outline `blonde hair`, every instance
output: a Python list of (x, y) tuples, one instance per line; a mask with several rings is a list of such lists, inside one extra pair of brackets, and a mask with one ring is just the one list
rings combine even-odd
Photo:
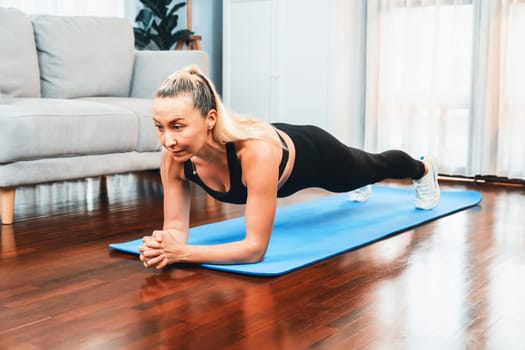
[(210, 110), (215, 109), (217, 113), (217, 119), (214, 127), (212, 131), (214, 139), (218, 142), (225, 143), (254, 138), (263, 139), (265, 122), (249, 117), (241, 117), (226, 110), (213, 84), (199, 69), (196, 65), (191, 65), (183, 69), (172, 74), (164, 81), (156, 92), (155, 97), (160, 98), (174, 97), (186, 94), (191, 95), (193, 99), (195, 108), (199, 110), (203, 118), (207, 116)]

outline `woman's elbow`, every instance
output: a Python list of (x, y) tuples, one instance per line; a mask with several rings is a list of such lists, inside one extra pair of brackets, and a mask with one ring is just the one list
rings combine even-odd
[(263, 246), (251, 243), (248, 242), (248, 250), (249, 254), (247, 254), (247, 257), (245, 262), (250, 263), (255, 263), (259, 262), (263, 260), (266, 252), (266, 246)]
[(261, 262), (264, 258), (264, 254), (252, 254), (246, 261), (246, 263), (256, 263)]

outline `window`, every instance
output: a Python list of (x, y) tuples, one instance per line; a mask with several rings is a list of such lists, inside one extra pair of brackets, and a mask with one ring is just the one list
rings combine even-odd
[(433, 153), (440, 161), (440, 172), (455, 175), (490, 175), (525, 178), (525, 143), (522, 136), (525, 132), (525, 66), (525, 45), (525, 0), (368, 0), (367, 5), (367, 54), (365, 144), (370, 150), (379, 151), (392, 148), (400, 148), (415, 156)]

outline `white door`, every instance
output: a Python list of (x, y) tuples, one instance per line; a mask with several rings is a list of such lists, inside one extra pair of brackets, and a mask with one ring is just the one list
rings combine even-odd
[(228, 0), (224, 2), (223, 20), (224, 26), (223, 51), (224, 55), (223, 68), (223, 92), (224, 102), (227, 108), (236, 112), (250, 115), (256, 118), (270, 120), (271, 112), (271, 101), (272, 29), (272, 14), (273, 0)]
[(273, 122), (281, 121), (297, 124), (313, 124), (327, 129), (329, 116), (331, 112), (329, 97), (331, 93), (331, 77), (332, 73), (331, 58), (335, 25), (335, 0), (324, 1), (304, 0), (225, 0), (224, 5), (224, 52), (223, 91), (226, 107), (235, 111)]

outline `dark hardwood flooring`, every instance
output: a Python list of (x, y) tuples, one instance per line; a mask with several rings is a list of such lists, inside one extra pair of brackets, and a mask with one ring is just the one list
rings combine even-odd
[[(525, 189), (481, 184), (442, 182), (442, 189), (474, 189), (482, 192), (484, 199), (480, 206), (437, 220), (391, 238), (329, 259), (279, 277), (259, 278), (219, 272), (193, 266), (182, 266), (158, 272), (145, 269), (135, 257), (109, 251), (108, 243), (139, 238), (162, 225), (162, 192), (157, 172), (142, 172), (67, 182), (23, 187), (17, 190), (14, 225), (2, 225), (0, 259), (0, 349), (525, 349)], [(241, 206), (219, 204), (193, 187), (192, 226), (243, 215)], [(307, 190), (278, 202), (282, 205), (328, 195), (322, 190)], [(409, 183), (387, 183), (393, 186), (405, 186)]]

